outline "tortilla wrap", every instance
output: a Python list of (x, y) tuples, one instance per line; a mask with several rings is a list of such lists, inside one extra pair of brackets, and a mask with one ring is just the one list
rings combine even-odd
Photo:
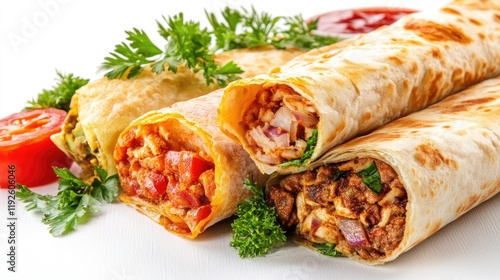
[[(249, 196), (249, 191), (242, 187), (245, 177), (249, 176), (263, 184), (268, 177), (261, 174), (244, 149), (221, 132), (216, 122), (217, 111), (223, 91), (218, 90), (209, 94), (184, 102), (179, 102), (167, 108), (150, 112), (133, 121), (119, 137), (114, 154), (118, 172), (124, 193), (119, 196), (121, 201), (134, 207), (138, 210), (177, 235), (191, 239), (195, 238), (209, 226), (234, 214), (239, 203)], [(193, 176), (187, 174), (197, 167), (183, 167), (182, 159), (189, 156), (202, 159), (204, 168)], [(156, 189), (152, 190), (148, 185), (152, 181), (163, 181), (163, 185), (155, 184)], [(171, 157), (177, 157), (173, 164), (167, 163)], [(196, 178), (183, 179), (187, 176)]]
[[(356, 136), (368, 133), (374, 129), (393, 120), (424, 108), (473, 84), (500, 74), (500, 3), (492, 0), (466, 0), (453, 2), (437, 10), (410, 14), (393, 24), (331, 46), (308, 52), (265, 74), (233, 82), (226, 88), (219, 111), (218, 121), (224, 133), (242, 143), (262, 172), (270, 174), (276, 171), (281, 173), (298, 172), (331, 148)], [(306, 154), (310, 146), (310, 155)], [(317, 130), (316, 142), (314, 135)]]
[[(310, 166), (306, 172), (284, 176), (275, 176), (267, 182), (271, 206), (275, 204), (282, 226), (293, 230), (301, 243), (317, 248), (326, 245), (334, 248), (350, 258), (369, 264), (380, 264), (393, 260), (482, 202), (500, 192), (500, 99), (500, 77), (484, 81), (423, 110), (394, 121), (366, 135), (351, 140), (330, 150)], [(375, 181), (376, 173), (365, 172), (374, 163), (380, 177)], [(377, 180), (382, 183), (377, 193)]]
[[(156, 75), (147, 67), (136, 79), (113, 79), (103, 78), (90, 83), (77, 91), (72, 100), (71, 109), (60, 133), (55, 135), (51, 138), (56, 145), (78, 164), (82, 167), (83, 171), (82, 177), (93, 175), (93, 166), (99, 166), (105, 169), (110, 174), (116, 174), (116, 169), (113, 163), (113, 151), (119, 134), (135, 119), (147, 112), (169, 106), (176, 102), (187, 100), (209, 93), (217, 88), (216, 84), (207, 85), (202, 72), (195, 73), (181, 65), (175, 74), (169, 70)], [(223, 65), (230, 61), (234, 61), (244, 72), (240, 77), (247, 77), (266, 72), (270, 67), (284, 63), (302, 52), (296, 49), (277, 50), (273, 46), (234, 50), (216, 55), (214, 59), (219, 64)]]

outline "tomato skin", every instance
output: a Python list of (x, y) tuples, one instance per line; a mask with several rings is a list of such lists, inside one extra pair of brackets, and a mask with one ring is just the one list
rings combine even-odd
[(210, 205), (206, 205), (199, 207), (194, 213), (194, 214), (196, 218), (195, 220), (196, 224), (205, 219), (211, 214), (212, 210)]
[(198, 180), (198, 179), (203, 172), (209, 169), (213, 168), (213, 165), (209, 162), (198, 156), (192, 153), (183, 151), (180, 154), (179, 170), (180, 178), (180, 182), (187, 184), (190, 184)]
[(6, 188), (13, 184), (12, 180), (8, 180), (9, 174), (11, 178), (15, 177), (15, 183), (26, 185), (30, 187), (40, 186), (54, 181), (58, 178), (53, 171), (53, 167), (67, 167), (71, 166), (72, 161), (60, 150), (53, 143), (50, 139), (51, 135), (59, 132), (66, 116), (66, 111), (51, 108), (49, 109), (37, 109), (16, 113), (1, 119), (0, 120), (0, 188)]
[(166, 177), (160, 174), (154, 173), (156, 172), (152, 172), (145, 178), (145, 182), (144, 185), (146, 190), (152, 199), (158, 199), (164, 195), (162, 194), (165, 194), (167, 186), (167, 181)]

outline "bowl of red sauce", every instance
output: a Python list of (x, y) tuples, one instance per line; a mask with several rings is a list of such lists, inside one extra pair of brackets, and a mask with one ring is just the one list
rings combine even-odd
[(392, 7), (367, 7), (365, 8), (359, 8), (333, 11), (325, 13), (312, 17), (308, 21), (318, 20), (316, 32), (323, 35), (331, 35), (338, 36), (342, 38), (348, 38), (370, 32), (382, 26), (389, 25), (407, 15), (418, 11), (416, 10), (408, 8)]

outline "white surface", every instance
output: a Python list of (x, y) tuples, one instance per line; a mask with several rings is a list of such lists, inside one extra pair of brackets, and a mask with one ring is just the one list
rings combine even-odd
[[(263, 258), (239, 259), (236, 250), (229, 246), (231, 235), (230, 221), (225, 221), (210, 228), (195, 241), (186, 240), (173, 235), (127, 206), (118, 203), (104, 206), (101, 214), (73, 233), (59, 238), (52, 237), (40, 220), (41, 216), (25, 211), (23, 203), (17, 202), (17, 255), (16, 273), (7, 272), (7, 199), (5, 190), (0, 190), (0, 279), (265, 279), (500, 279), (500, 207), (500, 196), (494, 197), (438, 232), (433, 236), (392, 262), (382, 266), (372, 267), (358, 264), (346, 258), (329, 258), (292, 244)], [(96, 70), (107, 54), (114, 49), (114, 45), (126, 39), (124, 31), (136, 27), (143, 29), (149, 34), (156, 34), (155, 20), (160, 20), (162, 15), (173, 15), (183, 10), (187, 18), (205, 20), (203, 10), (216, 11), (227, 5), (237, 7), (245, 1), (236, 0), (214, 1), (74, 1), (39, 0), (35, 1), (0, 1), (1, 36), (0, 63), (0, 118), (23, 109), (27, 100), (35, 96), (44, 88), (54, 86), (55, 70), (91, 78), (98, 77)], [(258, 11), (264, 9), (274, 15), (292, 15), (301, 12), (305, 18), (334, 9), (365, 6), (404, 6), (422, 9), (429, 7), (431, 0), (416, 4), (411, 1), (342, 1), (286, 1), (257, 0), (252, 2)], [(56, 184), (36, 189), (42, 193), (56, 193)], [(22, 43), (14, 44), (10, 38), (21, 35)], [(440, 5), (448, 1), (437, 0), (431, 5)], [(28, 21), (36, 26), (30, 29)]]

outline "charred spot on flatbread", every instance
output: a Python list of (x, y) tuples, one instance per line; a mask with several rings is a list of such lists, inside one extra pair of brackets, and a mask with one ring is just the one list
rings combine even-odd
[(465, 34), (458, 28), (455, 25), (449, 24), (444, 25), (430, 21), (418, 21), (415, 20), (406, 22), (404, 28), (408, 30), (412, 30), (416, 34), (421, 37), (429, 41), (453, 41), (465, 44), (471, 43), (472, 39)]
[(435, 146), (433, 143), (427, 142), (428, 143), (423, 143), (416, 147), (414, 155), (415, 159), (419, 163), (423, 166), (431, 168), (432, 170), (436, 170), (442, 166), (449, 166), (455, 169), (458, 169), (458, 164), (455, 160), (445, 157), (441, 151), (437, 148)]

